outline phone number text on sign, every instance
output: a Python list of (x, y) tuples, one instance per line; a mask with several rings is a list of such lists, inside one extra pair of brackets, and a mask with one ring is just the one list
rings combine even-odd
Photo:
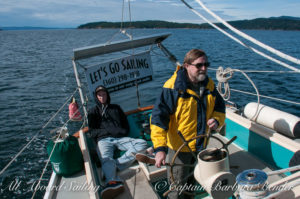
[[(120, 88), (120, 85), (137, 80), (145, 79), (150, 76), (152, 77), (152, 65), (151, 61), (150, 52), (148, 51), (142, 53), (130, 56), (125, 57), (107, 62), (98, 64), (94, 66), (90, 67), (86, 70), (86, 76), (90, 92), (92, 93), (99, 85), (103, 85), (109, 89), (110, 88), (116, 87)], [(144, 81), (139, 81), (140, 84)]]

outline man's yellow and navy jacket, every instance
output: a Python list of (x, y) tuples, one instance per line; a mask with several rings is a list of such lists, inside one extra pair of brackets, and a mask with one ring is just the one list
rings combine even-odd
[[(181, 146), (183, 142), (177, 133), (179, 130), (187, 141), (188, 140), (198, 135), (204, 134), (208, 127), (207, 122), (208, 119), (213, 118), (217, 120), (220, 126), (224, 124), (225, 116), (225, 104), (223, 99), (218, 92), (215, 87), (213, 80), (207, 77), (206, 78), (203, 83), (205, 89), (202, 97), (192, 90), (189, 87), (186, 71), (183, 67), (178, 67), (171, 78), (165, 82), (160, 96), (156, 102), (152, 112), (151, 125), (151, 139), (153, 143), (155, 151), (163, 151), (167, 152), (168, 147), (176, 151)], [(202, 149), (203, 139), (198, 139), (189, 143), (189, 147), (194, 151), (199, 151)], [(182, 151), (188, 152), (187, 147), (184, 147)]]

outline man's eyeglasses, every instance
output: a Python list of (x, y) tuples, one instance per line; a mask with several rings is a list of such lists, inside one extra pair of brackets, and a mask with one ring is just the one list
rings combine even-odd
[(210, 63), (208, 62), (206, 62), (204, 63), (190, 64), (191, 65), (192, 65), (199, 69), (200, 68), (203, 66), (208, 67), (210, 66)]

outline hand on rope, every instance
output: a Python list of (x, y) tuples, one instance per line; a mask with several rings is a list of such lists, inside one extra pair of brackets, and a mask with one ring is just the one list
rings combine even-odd
[[(230, 68), (226, 68), (224, 71), (223, 67), (220, 66), (216, 72), (216, 78), (218, 81), (217, 89), (220, 94), (224, 99), (226, 101), (228, 101), (230, 98), (230, 89), (229, 85), (228, 80), (232, 78), (233, 74), (234, 71)], [(222, 83), (224, 86), (224, 92), (222, 92)]]

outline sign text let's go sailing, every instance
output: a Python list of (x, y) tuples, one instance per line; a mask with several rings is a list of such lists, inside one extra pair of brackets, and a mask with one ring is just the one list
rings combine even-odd
[(140, 84), (152, 80), (152, 65), (151, 61), (150, 52), (146, 51), (141, 53), (121, 58), (102, 63), (90, 67), (85, 71), (88, 84), (89, 90), (92, 96), (94, 91), (99, 85), (103, 85), (110, 91), (116, 91), (121, 89), (130, 87), (135, 85), (136, 81)]

